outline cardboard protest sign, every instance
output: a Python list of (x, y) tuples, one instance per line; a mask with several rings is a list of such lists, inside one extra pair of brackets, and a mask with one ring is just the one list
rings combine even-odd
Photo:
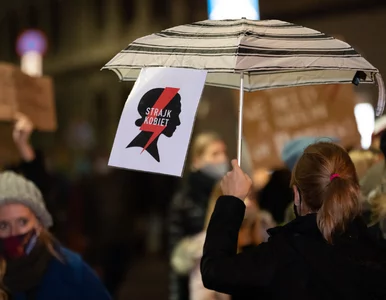
[(0, 147), (0, 168), (6, 166), (16, 164), (20, 162), (21, 158), (14, 143), (12, 136), (13, 128), (13, 124), (5, 122), (0, 122), (0, 142), (1, 140)]
[(17, 72), (15, 78), (18, 89), (17, 96), (17, 101), (20, 112), (25, 114), (30, 118), (36, 129), (43, 131), (55, 131), (57, 127), (56, 113), (55, 106), (53, 84), (52, 79), (49, 77), (34, 78), (21, 73)]
[(51, 77), (31, 77), (25, 74), (17, 67), (10, 64), (1, 63), (0, 66), (0, 120), (5, 121), (13, 121), (15, 113), (18, 111), (29, 117), (37, 130), (46, 131), (55, 131), (57, 127), (53, 85)]
[(295, 87), (267, 90), (250, 93), (245, 93), (243, 122), (244, 126), (243, 134), (249, 147), (253, 163), (255, 168), (273, 168), (283, 166), (280, 155), (284, 145), (292, 139), (304, 136), (327, 137), (337, 137), (345, 147), (360, 144), (360, 136), (358, 131), (354, 114), (355, 94), (351, 85), (345, 84), (343, 85), (326, 85)]
[(13, 120), (15, 113), (17, 109), (16, 94), (17, 93), (14, 82), (14, 78), (13, 74), (14, 74), (15, 67), (9, 64), (0, 64), (0, 120), (9, 121)]
[(135, 170), (178, 176), (182, 176), (184, 164), (197, 109), (206, 79), (207, 71), (176, 68), (144, 68), (141, 72), (126, 102), (119, 124), (109, 161), (110, 166)]

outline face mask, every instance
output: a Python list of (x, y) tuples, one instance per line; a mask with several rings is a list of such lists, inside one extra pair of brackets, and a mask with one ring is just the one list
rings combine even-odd
[(199, 170), (202, 172), (207, 175), (216, 180), (218, 180), (222, 179), (222, 177), (226, 175), (226, 174), (229, 170), (229, 164), (227, 162), (216, 164), (208, 164)]
[(5, 238), (0, 238), (0, 255), (8, 259), (15, 259), (23, 257), (28, 255), (32, 250), (36, 244), (38, 237), (36, 230), (32, 228), (32, 230), (24, 234), (16, 236), (12, 236)]

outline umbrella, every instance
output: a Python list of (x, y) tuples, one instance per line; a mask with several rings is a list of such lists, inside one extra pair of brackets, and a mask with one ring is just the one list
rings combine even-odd
[(348, 44), (339, 40), (312, 29), (279, 20), (265, 20), (259, 21), (243, 19), (237, 20), (208, 20), (175, 27), (137, 39), (108, 62), (102, 69), (112, 70), (124, 81), (136, 80), (141, 69), (145, 67), (166, 67), (200, 69), (208, 71), (206, 84), (220, 87), (240, 89), (239, 115), (238, 126), (238, 160), (241, 161), (242, 122), (243, 108), (243, 92), (284, 87), (322, 84), (353, 83), (357, 85), (361, 82), (372, 83), (377, 82), (379, 87), (379, 96), (377, 114), (382, 114), (384, 106), (384, 87), (379, 71), (366, 60)]

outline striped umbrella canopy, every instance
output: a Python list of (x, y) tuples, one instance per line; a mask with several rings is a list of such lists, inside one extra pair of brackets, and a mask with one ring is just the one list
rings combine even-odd
[(244, 91), (253, 91), (281, 87), (335, 83), (351, 83), (358, 71), (362, 73), (355, 79), (365, 82), (374, 83), (376, 74), (380, 72), (348, 44), (315, 30), (283, 21), (273, 20), (266, 20), (258, 21), (242, 19), (238, 20), (208, 20), (175, 27), (137, 39), (108, 62), (103, 68), (115, 71), (121, 80), (136, 80), (142, 67), (174, 67), (200, 69), (204, 69), (209, 72), (206, 83), (210, 85), (240, 89), (240, 73), (244, 72)]
[[(377, 68), (372, 65), (347, 43), (312, 29), (279, 20), (263, 20), (259, 21), (243, 19), (236, 20), (208, 20), (175, 27), (137, 39), (108, 62), (102, 69), (112, 70), (124, 81), (136, 80), (141, 69), (145, 67), (167, 67), (201, 69), (208, 71), (206, 84), (220, 87), (240, 89), (242, 91), (252, 91), (275, 88), (307, 85), (351, 83), (357, 84), (361, 82), (370, 83), (378, 82), (379, 92), (377, 115), (382, 114), (384, 106), (384, 89), (382, 79)], [(241, 121), (242, 107), (240, 107), (239, 117), (239, 137), (241, 128)], [(243, 97), (240, 91), (240, 106), (242, 106)]]

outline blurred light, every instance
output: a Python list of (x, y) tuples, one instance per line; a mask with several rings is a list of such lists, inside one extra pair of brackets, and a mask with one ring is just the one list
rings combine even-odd
[(67, 142), (70, 148), (76, 150), (88, 150), (92, 149), (95, 145), (95, 133), (93, 128), (90, 123), (84, 120), (76, 120), (71, 122), (67, 134)]
[(22, 56), (27, 53), (32, 51), (44, 55), (47, 49), (47, 40), (45, 35), (42, 31), (38, 30), (31, 29), (25, 31), (18, 37), (17, 42), (16, 48), (17, 52), (20, 56)]
[(360, 103), (355, 106), (354, 111), (355, 116), (357, 123), (358, 130), (361, 136), (361, 145), (363, 149), (369, 149), (371, 145), (372, 139), (372, 135), (374, 131), (375, 125), (375, 116), (374, 109), (372, 105), (368, 103)]
[(28, 52), (21, 57), (21, 69), (24, 73), (30, 75), (28, 76), (38, 77), (42, 76), (43, 66), (43, 59), (41, 54), (37, 52), (33, 51), (29, 52)]
[(259, 0), (208, 0), (208, 9), (209, 19), (213, 20), (234, 19), (239, 19), (244, 18), (252, 20), (260, 20), (259, 5)]
[(17, 52), (21, 57), (21, 70), (25, 73), (31, 76), (37, 77), (42, 76), (43, 70), (43, 56), (47, 49), (47, 41), (46, 37), (43, 32), (39, 30), (30, 29), (21, 33), (17, 40), (16, 48)]

